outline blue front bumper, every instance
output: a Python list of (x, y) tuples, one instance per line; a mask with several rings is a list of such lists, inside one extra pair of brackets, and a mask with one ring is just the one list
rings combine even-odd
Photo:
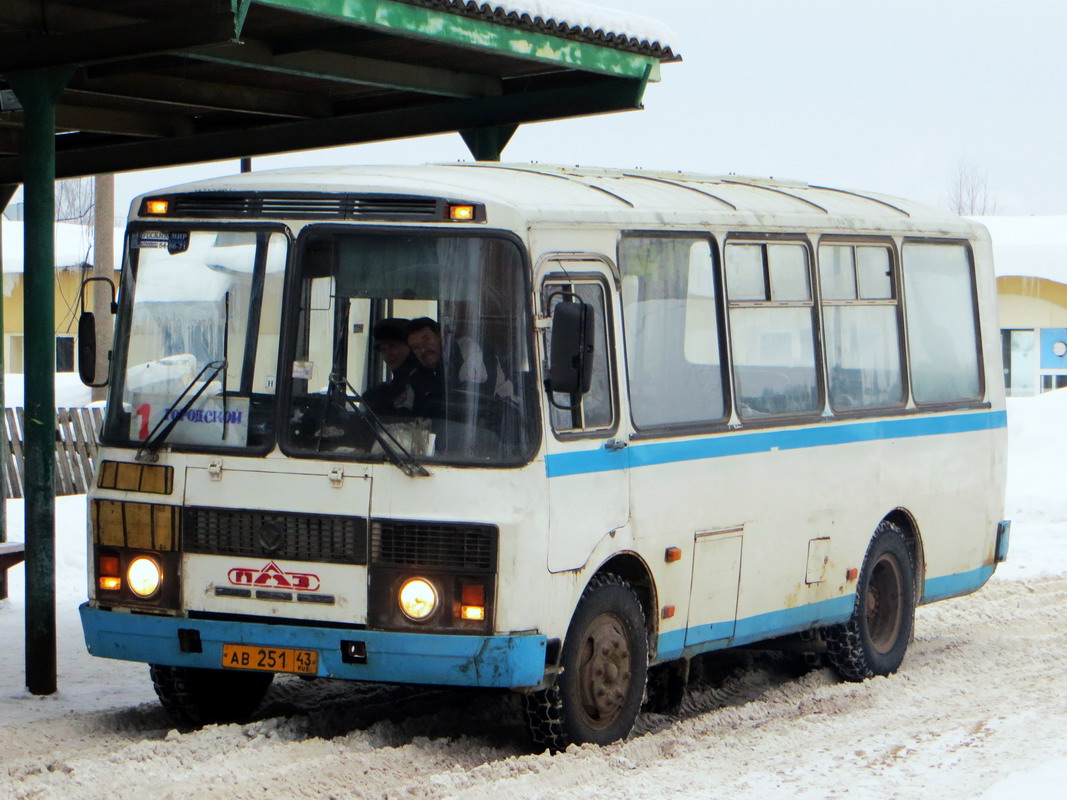
[[(533, 634), (482, 636), (409, 633), (164, 617), (99, 610), (86, 603), (79, 607), (87, 648), (94, 656), (166, 665), (220, 669), (223, 643), (305, 649), (318, 651), (318, 676), (365, 681), (482, 687), (519, 688), (539, 686), (544, 675), (546, 636)], [(365, 645), (366, 663), (347, 663), (342, 660), (342, 642), (358, 641)], [(197, 632), (201, 652), (184, 652), (179, 641), (179, 630)]]

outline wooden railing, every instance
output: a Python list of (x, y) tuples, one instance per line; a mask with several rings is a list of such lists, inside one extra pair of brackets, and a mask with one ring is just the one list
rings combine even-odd
[[(56, 496), (86, 494), (92, 482), (97, 450), (97, 435), (102, 423), (103, 410), (99, 408), (58, 408), (56, 412), (56, 449), (55, 492)], [(4, 496), (8, 498), (23, 498), (25, 468), (23, 447), (25, 426), (24, 408), (6, 408), (4, 415), (4, 433), (7, 445), (5, 449), (6, 462)]]

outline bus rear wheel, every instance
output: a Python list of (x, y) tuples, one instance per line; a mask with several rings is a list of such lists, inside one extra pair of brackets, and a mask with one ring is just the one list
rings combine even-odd
[(916, 601), (915, 590), (915, 569), (912, 557), (902, 532), (895, 523), (885, 520), (878, 527), (867, 552), (857, 588), (856, 601), (851, 618), (844, 624), (829, 627), (823, 630), (829, 662), (845, 680), (859, 681), (876, 676), (884, 676), (896, 672), (902, 662), (912, 634)]
[(592, 579), (583, 594), (570, 625), (563, 647), (561, 662), (562, 670), (554, 685), (526, 697), (527, 722), (535, 744), (557, 751), (569, 745), (586, 743), (605, 744), (624, 738), (632, 729), (642, 702), (647, 674), (648, 645), (644, 614), (639, 600), (631, 587), (615, 574), (603, 573)]
[(262, 701), (273, 680), (273, 673), (266, 672), (228, 671), (152, 664), (149, 668), (154, 688), (163, 708), (177, 726), (196, 727), (214, 723), (242, 721), (248, 718)]

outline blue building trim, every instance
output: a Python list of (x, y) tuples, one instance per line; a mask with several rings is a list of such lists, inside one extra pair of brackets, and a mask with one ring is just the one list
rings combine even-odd
[(545, 463), (548, 477), (552, 478), (665, 464), (782, 450), (790, 450), (839, 445), (861, 442), (965, 433), (1004, 428), (1007, 424), (1006, 410), (982, 412), (918, 416), (838, 424), (819, 424), (808, 427), (767, 430), (745, 433), (712, 434), (695, 439), (633, 444), (623, 450), (610, 451), (603, 447), (592, 450), (546, 455)]
[[(223, 643), (307, 649), (319, 652), (319, 676), (354, 680), (456, 686), (513, 688), (538, 686), (544, 677), (546, 636), (534, 634), (482, 636), (404, 633), (136, 615), (95, 609), (86, 603), (79, 607), (87, 649), (95, 656), (157, 664), (217, 669), (221, 667)], [(341, 642), (354, 640), (366, 643), (366, 664), (343, 663)], [(202, 653), (181, 652), (178, 629), (198, 631)]]

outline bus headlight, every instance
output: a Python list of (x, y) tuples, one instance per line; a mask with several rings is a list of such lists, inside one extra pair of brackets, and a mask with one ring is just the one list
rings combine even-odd
[(431, 616), (437, 609), (439, 601), (438, 592), (431, 582), (422, 578), (413, 578), (404, 582), (399, 591), (398, 600), (401, 611), (410, 619), (416, 621), (424, 620)]
[(142, 556), (134, 559), (129, 565), (127, 572), (127, 584), (129, 589), (140, 598), (146, 599), (156, 594), (162, 585), (162, 571), (158, 563), (150, 557)]

